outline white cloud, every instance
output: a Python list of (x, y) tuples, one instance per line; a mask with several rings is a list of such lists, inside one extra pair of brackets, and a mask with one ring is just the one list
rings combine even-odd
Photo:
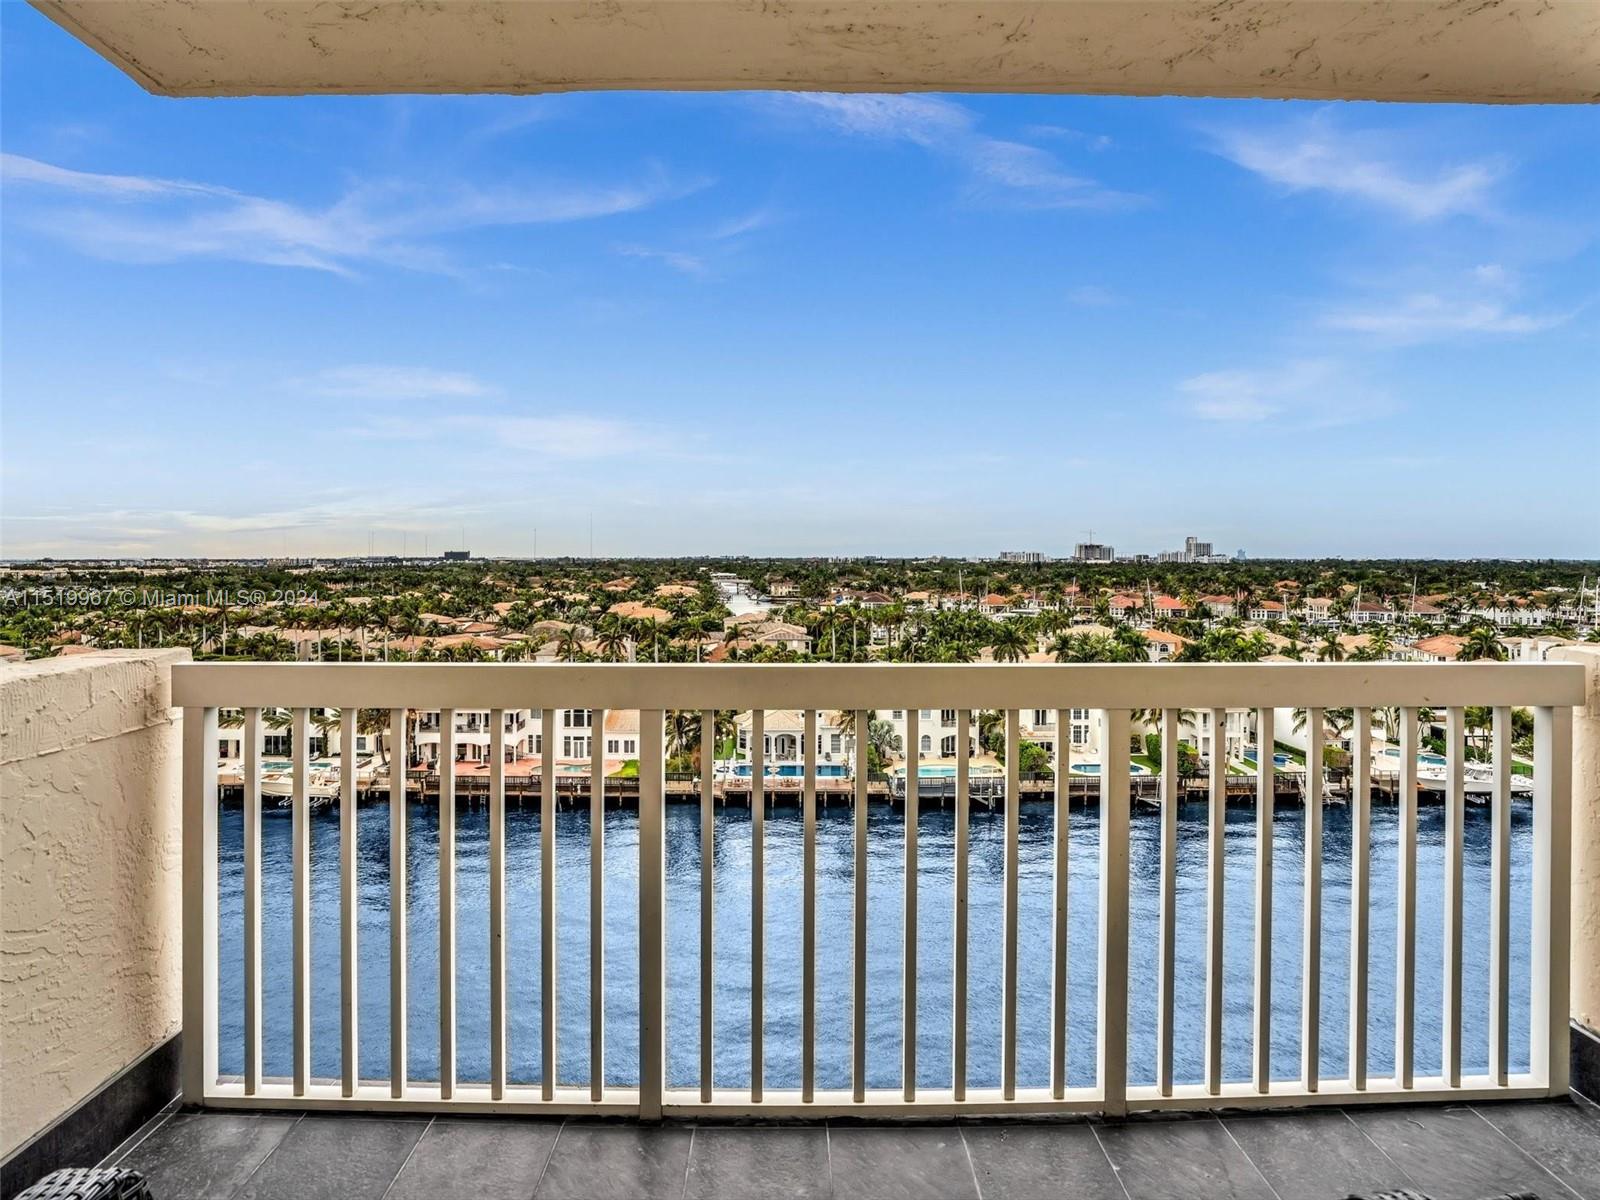
[(311, 376), (290, 381), (291, 385), (315, 395), (333, 398), (366, 400), (463, 399), (481, 397), (492, 393), (493, 389), (470, 374), (417, 367), (373, 365), (354, 365), (324, 370)]
[(1177, 388), (1189, 413), (1203, 420), (1225, 423), (1255, 423), (1283, 418), (1316, 428), (1344, 424), (1373, 417), (1388, 407), (1382, 397), (1352, 378), (1341, 363), (1325, 359), (1302, 359), (1267, 368), (1241, 368), (1202, 373), (1183, 380)]
[(392, 441), (426, 441), (447, 449), (470, 445), (476, 453), (498, 457), (515, 454), (520, 461), (532, 463), (545, 459), (568, 461), (647, 456), (656, 457), (682, 450), (682, 435), (675, 441), (653, 427), (624, 420), (563, 413), (535, 416), (492, 413), (457, 413), (423, 419), (409, 420), (382, 416), (351, 432), (354, 436)]
[(1535, 314), (1515, 311), (1499, 299), (1446, 296), (1435, 293), (1414, 293), (1388, 304), (1329, 312), (1322, 323), (1330, 328), (1374, 336), (1398, 342), (1413, 343), (1442, 339), (1465, 334), (1513, 335), (1535, 333), (1563, 323), (1572, 314)]
[(1401, 294), (1382, 296), (1326, 312), (1320, 320), (1324, 327), (1368, 336), (1395, 344), (1415, 344), (1466, 335), (1516, 336), (1535, 333), (1558, 326), (1571, 318), (1572, 311), (1537, 313), (1519, 310), (1516, 301), (1521, 286), (1517, 276), (1498, 263), (1484, 263)]
[(788, 101), (845, 133), (857, 136), (908, 142), (960, 163), (969, 174), (973, 194), (992, 200), (1000, 199), (1034, 208), (1095, 208), (1118, 207), (1140, 202), (1144, 198), (1108, 189), (1094, 180), (1067, 172), (1050, 152), (1025, 143), (992, 137), (979, 132), (976, 114), (959, 103), (927, 96), (857, 94), (789, 93)]
[(1350, 197), (1420, 222), (1456, 215), (1487, 215), (1491, 190), (1504, 173), (1503, 165), (1489, 159), (1423, 167), (1415, 150), (1402, 149), (1389, 136), (1339, 130), (1323, 115), (1310, 120), (1269, 129), (1231, 129), (1216, 132), (1217, 150), (1224, 158), (1292, 192), (1319, 191)]
[(708, 267), (704, 259), (697, 255), (685, 252), (661, 249), (635, 244), (621, 244), (614, 247), (615, 252), (623, 256), (658, 261), (684, 274), (702, 276), (707, 273)]
[(1121, 303), (1121, 297), (1109, 289), (1098, 285), (1081, 285), (1069, 289), (1066, 297), (1069, 303), (1081, 307), (1110, 307)]
[(250, 195), (202, 183), (75, 171), (7, 153), (0, 164), (8, 185), (67, 194), (81, 202), (72, 208), (56, 200), (25, 212), (27, 222), (90, 255), (117, 261), (154, 264), (204, 257), (350, 274), (367, 263), (446, 273), (454, 268), (435, 240), (472, 229), (581, 221), (636, 211), (694, 189), (659, 177), (642, 183), (607, 186), (531, 182), (482, 187), (465, 183), (371, 184), (351, 189), (330, 205), (319, 208)]

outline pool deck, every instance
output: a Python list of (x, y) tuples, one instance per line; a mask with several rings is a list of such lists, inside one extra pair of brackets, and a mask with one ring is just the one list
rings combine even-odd
[(166, 1112), (106, 1160), (145, 1172), (157, 1200), (428, 1200), (452, 1195), (484, 1200), (672, 1200), (781, 1197), (847, 1200), (1102, 1200), (1318, 1200), (1410, 1188), (1441, 1200), (1476, 1200), (1524, 1191), (1546, 1200), (1600, 1200), (1600, 1109), (1581, 1101), (1464, 1106), (1389, 1106), (1270, 1114), (1018, 1124), (972, 1122), (886, 1125), (839, 1121), (801, 1125), (673, 1123), (650, 1126), (582, 1120)]

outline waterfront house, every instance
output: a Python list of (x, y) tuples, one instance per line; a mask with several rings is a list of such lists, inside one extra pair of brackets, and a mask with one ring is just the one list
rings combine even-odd
[(1457, 635), (1439, 634), (1420, 639), (1408, 646), (1397, 646), (1392, 652), (1393, 657), (1405, 661), (1430, 662), (1440, 663), (1456, 661), (1465, 644), (1465, 639)]

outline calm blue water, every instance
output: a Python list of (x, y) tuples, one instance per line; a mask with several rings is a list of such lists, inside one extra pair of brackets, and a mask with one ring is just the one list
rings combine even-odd
[[(799, 1086), (801, 826), (797, 810), (784, 807), (767, 816), (766, 1083), (775, 1088)], [(715, 1075), (718, 1086), (748, 1085), (751, 825), (748, 810), (717, 811)], [(849, 1086), (852, 856), (850, 810), (842, 804), (818, 812), (818, 1084)], [(948, 811), (929, 811), (919, 823), (919, 1084), (932, 1087), (950, 1083), (953, 819)], [(668, 1073), (671, 1086), (696, 1085), (699, 1049), (699, 813), (696, 805), (670, 805), (667, 812), (668, 910)], [(880, 805), (869, 814), (869, 1083), (898, 1085), (903, 819)], [(1024, 1087), (1048, 1084), (1052, 805), (1024, 804), (1020, 829), (1019, 1080)], [(633, 811), (606, 813), (606, 1078), (617, 1085), (637, 1082), (637, 824)], [(539, 1067), (539, 820), (536, 810), (511, 808), (507, 816), (509, 1055), (512, 1082), (537, 1082)], [(973, 1086), (998, 1085), (1003, 816), (974, 811), (971, 817), (969, 1079)], [(588, 813), (559, 813), (557, 831), (559, 1081), (588, 1081)], [(487, 1079), (487, 814), (478, 807), (458, 812), (458, 1076), (465, 1081)], [(388, 1074), (388, 816), (383, 803), (360, 808), (360, 1059), (364, 1076)], [(415, 803), (409, 811), (410, 1075), (437, 1079), (437, 812)], [(1180, 1081), (1199, 1081), (1202, 1067), (1206, 813), (1200, 803), (1180, 810), (1175, 1072)], [(1091, 807), (1071, 812), (1069, 1076), (1073, 1086), (1094, 1084), (1098, 814)], [(1274, 841), (1273, 1068), (1276, 1077), (1298, 1077), (1303, 813), (1279, 808)], [(264, 813), (264, 1071), (291, 1074), (290, 814), (273, 806)], [(1249, 1077), (1255, 818), (1242, 807), (1227, 813), (1225, 1073), (1231, 1079)], [(315, 1075), (337, 1077), (339, 1065), (338, 821), (330, 810), (312, 817), (312, 1062)], [(1159, 817), (1141, 805), (1132, 818), (1130, 1080), (1154, 1082)], [(1325, 820), (1322, 1064), (1325, 1077), (1346, 1072), (1350, 817), (1344, 808), (1329, 808)], [(1417, 1072), (1437, 1072), (1440, 1056), (1442, 808), (1420, 813), (1417, 951)], [(1396, 811), (1380, 806), (1373, 813), (1370, 1070), (1377, 1076), (1392, 1070)], [(1464, 1067), (1482, 1071), (1487, 1058), (1488, 812), (1469, 806), (1465, 819)], [(220, 817), (220, 1062), (224, 1074), (242, 1071), (242, 810), (230, 806)], [(1519, 804), (1512, 812), (1512, 1070), (1527, 1070), (1530, 809)]]

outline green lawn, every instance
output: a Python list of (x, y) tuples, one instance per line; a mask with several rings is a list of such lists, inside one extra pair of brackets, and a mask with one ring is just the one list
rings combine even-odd
[(1148, 755), (1138, 754), (1136, 755), (1130, 755), (1130, 762), (1143, 766), (1153, 774), (1160, 775), (1160, 764), (1158, 760)]

